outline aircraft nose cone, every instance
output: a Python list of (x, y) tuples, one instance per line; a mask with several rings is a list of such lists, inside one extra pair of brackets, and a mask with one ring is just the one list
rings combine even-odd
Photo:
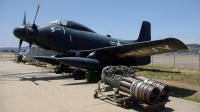
[(14, 28), (13, 33), (15, 36), (16, 37), (20, 39), (21, 38), (19, 38), (21, 34), (21, 29), (23, 28), (19, 27), (15, 27), (17, 28)]

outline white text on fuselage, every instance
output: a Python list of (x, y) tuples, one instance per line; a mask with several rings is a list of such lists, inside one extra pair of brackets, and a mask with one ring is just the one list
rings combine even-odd
[(112, 45), (121, 46), (121, 43), (118, 41), (117, 43), (113, 41), (110, 41), (111, 46)]
[(51, 27), (51, 32), (55, 32), (57, 30), (61, 30), (61, 28), (59, 28)]

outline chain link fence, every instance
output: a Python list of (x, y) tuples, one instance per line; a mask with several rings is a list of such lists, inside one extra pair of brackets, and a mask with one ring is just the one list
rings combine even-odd
[(187, 55), (175, 54), (162, 54), (160, 55), (152, 55), (151, 58), (151, 65), (160, 65), (172, 67), (191, 68), (200, 68), (200, 54)]
[[(185, 68), (183, 67), (192, 68), (200, 68), (200, 54), (187, 55), (175, 54), (161, 54), (159, 55), (152, 55), (151, 57), (151, 61), (150, 65), (162, 65), (172, 67), (181, 67)], [(12, 61), (10, 60), (14, 61), (16, 58), (17, 54), (13, 53), (1, 52), (0, 57), (2, 62), (3, 61)]]
[(16, 59), (17, 55), (16, 53), (11, 53), (5, 52), (1, 52), (0, 56), (0, 60), (3, 61), (14, 61)]

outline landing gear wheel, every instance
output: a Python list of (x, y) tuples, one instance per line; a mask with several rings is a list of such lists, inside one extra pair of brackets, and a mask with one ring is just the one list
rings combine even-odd
[(63, 73), (63, 69), (58, 67), (56, 67), (54, 71), (56, 74)]
[(85, 72), (80, 69), (75, 69), (73, 72), (73, 76), (75, 80), (80, 80), (85, 78)]
[(123, 108), (128, 108), (128, 102), (126, 101), (122, 101), (121, 104)]
[(94, 93), (93, 97), (96, 98), (98, 97), (98, 93), (96, 91), (95, 94)]

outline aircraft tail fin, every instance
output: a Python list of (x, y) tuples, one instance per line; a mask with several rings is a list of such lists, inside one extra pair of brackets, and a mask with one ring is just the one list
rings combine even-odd
[(151, 40), (151, 26), (150, 22), (146, 21), (143, 21), (140, 32), (137, 42), (138, 40), (138, 42), (147, 41)]

